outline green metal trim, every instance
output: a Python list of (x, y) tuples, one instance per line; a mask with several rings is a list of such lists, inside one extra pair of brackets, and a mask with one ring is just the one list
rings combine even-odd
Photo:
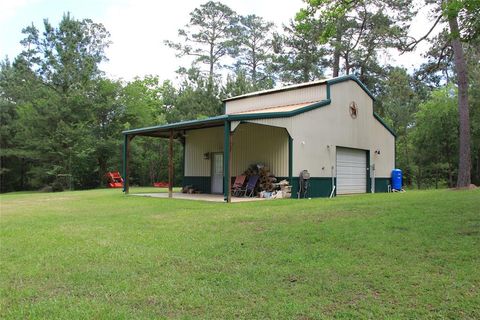
[(375, 179), (375, 193), (387, 193), (388, 191), (388, 187), (390, 184), (391, 180), (388, 176), (388, 178), (384, 177), (379, 177)]
[[(179, 129), (191, 126), (215, 123), (219, 124), (223, 121), (243, 121), (260, 119), (281, 118), (291, 117), (306, 112), (331, 104), (331, 90), (330, 85), (350, 80), (355, 81), (374, 101), (375, 99), (373, 95), (365, 86), (362, 82), (352, 75), (348, 75), (328, 80), (325, 79), (327, 99), (306, 106), (295, 110), (284, 112), (270, 112), (250, 114), (237, 114), (223, 115), (206, 119), (186, 121), (157, 126), (128, 130), (123, 132), (123, 134), (135, 134), (153, 132), (160, 130)], [(396, 133), (389, 127), (379, 115), (373, 112), (374, 117), (396, 138)], [(291, 90), (299, 88), (297, 86)]]
[(371, 193), (371, 176), (370, 159), (370, 150), (366, 150), (366, 158), (367, 164), (366, 168), (367, 172), (366, 179), (367, 179), (366, 183), (367, 187), (366, 193)]
[(229, 161), (230, 147), (230, 143), (229, 143), (231, 123), (229, 121), (225, 121), (224, 124), (224, 158), (223, 156), (224, 164), (224, 177), (223, 188), (224, 200), (227, 201), (228, 195), (228, 184), (230, 183), (229, 179), (230, 175)]
[(123, 174), (123, 192), (126, 192), (126, 181), (127, 159), (128, 138), (128, 135), (124, 133), (123, 155), (122, 156), (123, 160), (123, 164), (122, 168)]
[[(309, 185), (307, 191), (307, 198), (315, 198), (320, 197), (327, 198), (331, 195), (332, 185), (331, 183), (332, 177), (311, 177), (309, 181)], [(299, 181), (299, 177), (294, 177), (291, 182), (292, 190), (292, 198), (298, 199)], [(334, 182), (336, 185), (336, 178), (334, 178)]]
[(282, 112), (269, 112), (265, 113), (247, 114), (238, 114), (228, 115), (228, 121), (236, 121), (249, 120), (260, 119), (277, 118), (281, 118), (290, 117), (328, 105), (332, 102), (329, 98), (298, 109), (290, 111)]
[[(327, 80), (326, 82), (330, 85), (347, 81), (351, 80), (356, 82), (373, 100), (376, 100), (374, 96), (369, 90), (356, 76), (352, 75), (344, 75), (346, 76), (342, 76)], [(328, 95), (327, 98), (329, 98)]]
[(211, 177), (209, 176), (184, 176), (183, 182), (182, 185), (184, 187), (188, 185), (191, 185), (196, 189), (206, 194), (211, 194)]
[(121, 132), (124, 134), (134, 134), (150, 132), (154, 132), (160, 130), (175, 129), (179, 128), (186, 127), (193, 125), (207, 124), (213, 122), (220, 122), (227, 119), (229, 117), (226, 115), (222, 115), (220, 116), (212, 117), (204, 119), (196, 120), (192, 120), (179, 122), (156, 126), (147, 127), (143, 128), (128, 130)]
[(183, 177), (185, 177), (185, 172), (186, 166), (185, 168), (186, 158), (186, 139), (184, 136), (181, 140), (182, 148), (183, 149), (182, 152), (183, 171)]
[(328, 85), (339, 83), (351, 80), (355, 81), (373, 100), (376, 100), (374, 96), (368, 89), (356, 76), (352, 75), (345, 75), (339, 77), (317, 81), (303, 85), (289, 87), (277, 89), (267, 90), (255, 93), (248, 94), (224, 99), (223, 102), (248, 98), (260, 96), (269, 94), (294, 90), (301, 88), (303, 88), (320, 85), (326, 83), (327, 85), (327, 100), (329, 97), (329, 89)]
[(292, 183), (293, 171), (293, 140), (291, 136), (289, 134), (288, 137), (288, 172), (290, 185)]
[(394, 144), (394, 169), (398, 167), (396, 166), (397, 162), (397, 157), (396, 159), (397, 153), (397, 147), (396, 140), (397, 142), (397, 138), (395, 135)]
[(290, 117), (328, 105), (332, 102), (328, 99), (291, 111), (285, 112), (271, 112), (251, 114), (243, 114), (225, 115), (199, 120), (186, 121), (164, 125), (149, 127), (123, 131), (123, 134), (137, 134), (141, 133), (154, 132), (160, 130), (174, 129), (178, 129), (194, 125), (213, 123), (221, 121), (236, 121), (260, 119)]
[(397, 136), (395, 132), (376, 112), (373, 112), (374, 117), (396, 138)]
[(297, 85), (293, 85), (281, 88), (275, 89), (271, 89), (257, 92), (253, 92), (241, 95), (223, 99), (224, 100), (221, 101), (226, 102), (248, 98), (271, 94), (272, 93), (276, 93), (290, 91), (298, 89), (311, 87), (321, 85), (327, 82), (329, 80), (327, 79), (322, 79), (324, 80), (313, 81), (315, 82), (306, 83), (302, 85), (301, 84)]

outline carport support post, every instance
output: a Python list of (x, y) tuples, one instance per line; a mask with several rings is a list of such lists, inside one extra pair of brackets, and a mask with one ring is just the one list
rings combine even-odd
[(231, 203), (231, 180), (230, 176), (231, 176), (230, 172), (231, 162), (231, 149), (232, 137), (230, 129), (232, 124), (228, 121), (225, 121), (224, 124), (224, 182), (223, 186), (224, 194), (224, 199), (227, 203)]
[(288, 136), (288, 170), (289, 182), (291, 186), (293, 183), (292, 178), (293, 180), (293, 140), (289, 133)]
[(168, 174), (168, 180), (169, 184), (168, 195), (169, 198), (172, 198), (173, 184), (173, 130), (170, 130), (169, 145), (169, 155)]

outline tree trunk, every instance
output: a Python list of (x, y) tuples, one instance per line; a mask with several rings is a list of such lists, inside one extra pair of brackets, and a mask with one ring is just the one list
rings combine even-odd
[(107, 160), (101, 157), (98, 157), (97, 162), (98, 160), (99, 173), (98, 171), (99, 184), (101, 187), (105, 187), (106, 183), (105, 179), (105, 175), (107, 171)]
[(466, 63), (462, 46), (459, 37), (459, 28), (457, 20), (457, 16), (449, 17), (450, 34), (452, 38), (451, 42), (454, 54), (455, 68), (457, 74), (458, 90), (458, 101), (459, 123), (459, 163), (457, 183), (457, 188), (468, 187), (471, 181), (471, 162), (470, 139), (469, 103), (468, 102), (468, 83)]
[(337, 77), (339, 76), (340, 62), (340, 50), (337, 48), (336, 47), (334, 52), (333, 67), (333, 77)]
[(448, 187), (450, 188), (454, 187), (453, 176), (453, 171), (450, 163), (448, 163)]
[(345, 69), (346, 75), (349, 75), (350, 71), (350, 64), (349, 57), (349, 53), (347, 52), (344, 57), (345, 63)]
[(476, 182), (480, 181), (480, 149), (479, 147), (477, 154), (477, 158), (476, 173)]
[(408, 141), (406, 129), (404, 135), (403, 139), (405, 144), (405, 155), (406, 163), (408, 170), (409, 173), (410, 174), (406, 175), (406, 181), (408, 186), (412, 186), (413, 184), (413, 180), (412, 176), (413, 174), (413, 170), (411, 170), (410, 159), (408, 145)]
[(210, 46), (209, 68), (208, 87), (209, 92), (211, 92), (213, 91), (213, 85), (214, 67), (214, 53), (213, 55), (214, 49), (214, 44), (211, 43)]
[(339, 76), (340, 66), (340, 54), (341, 56), (340, 48), (341, 34), (341, 30), (338, 24), (337, 23), (337, 28), (335, 41), (336, 41), (334, 48), (333, 61), (333, 68), (332, 66), (333, 72), (333, 77), (337, 77)]
[(252, 75), (251, 73), (252, 79), (252, 83), (253, 83), (255, 88), (257, 88), (257, 61), (256, 57), (255, 48), (253, 48), (252, 51)]

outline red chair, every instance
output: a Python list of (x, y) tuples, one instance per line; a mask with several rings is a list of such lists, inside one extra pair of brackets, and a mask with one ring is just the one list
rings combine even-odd
[(236, 178), (233, 185), (232, 186), (232, 195), (235, 196), (239, 195), (239, 194), (241, 191), (246, 179), (246, 176), (244, 175), (239, 175), (241, 176), (236, 176)]

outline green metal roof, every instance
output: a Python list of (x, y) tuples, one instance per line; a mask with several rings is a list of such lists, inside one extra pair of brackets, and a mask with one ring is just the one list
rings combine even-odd
[(216, 124), (222, 124), (229, 117), (226, 115), (219, 116), (213, 117), (203, 119), (195, 120), (184, 121), (162, 125), (148, 127), (128, 130), (121, 132), (125, 134), (129, 135), (136, 134), (152, 133), (160, 131), (168, 131), (174, 129), (186, 129), (205, 126), (206, 127), (214, 126)]
[[(375, 101), (374, 95), (365, 87), (365, 85), (353, 75), (349, 75), (331, 79), (321, 80), (303, 85), (259, 92), (223, 100), (226, 101), (267, 94), (281, 91), (297, 89), (297, 88), (325, 83), (327, 84), (327, 99), (306, 106), (301, 108), (290, 111), (276, 112), (270, 112), (247, 114), (235, 114), (223, 115), (204, 119), (185, 121), (174, 123), (129, 130), (123, 131), (124, 136), (125, 135), (164, 136), (171, 130), (186, 130), (209, 127), (219, 126), (229, 121), (240, 121), (271, 118), (281, 118), (290, 117), (331, 104), (330, 93), (330, 85), (350, 80), (354, 81)], [(396, 136), (395, 132), (374, 112), (374, 116), (392, 135)]]

